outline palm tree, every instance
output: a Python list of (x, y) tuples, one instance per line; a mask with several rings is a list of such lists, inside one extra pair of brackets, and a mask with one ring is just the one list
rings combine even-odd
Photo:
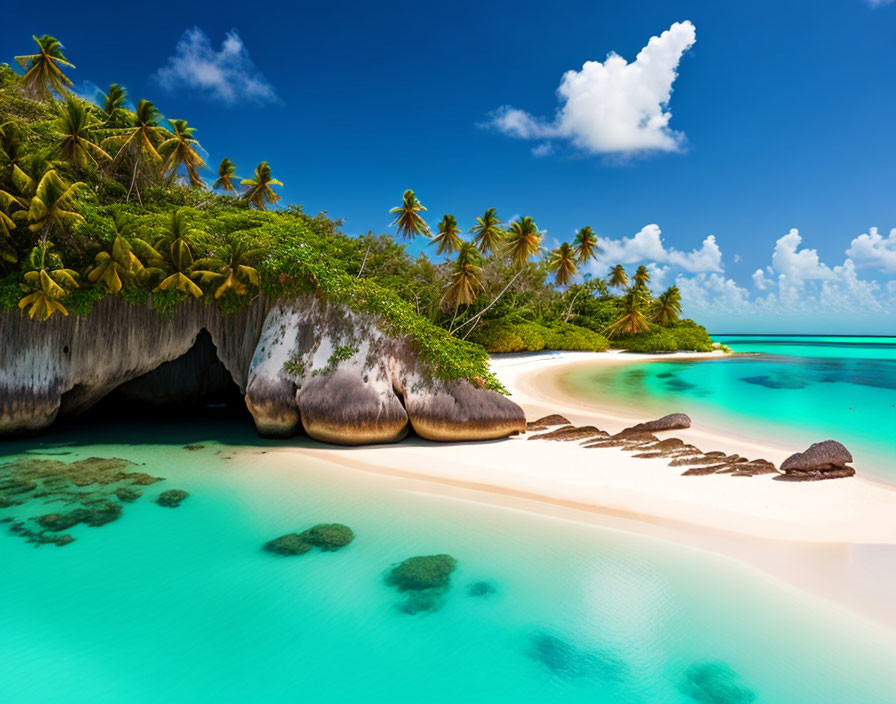
[(114, 159), (116, 163), (125, 158), (130, 159), (133, 163), (133, 172), (126, 200), (128, 200), (132, 189), (137, 188), (138, 199), (140, 198), (139, 182), (156, 174), (163, 159), (157, 147), (168, 138), (170, 133), (161, 126), (162, 115), (150, 101), (140, 100), (133, 116), (131, 126), (115, 130), (113, 135), (103, 141), (103, 146), (116, 150)]
[(510, 223), (506, 246), (506, 250), (509, 254), (511, 261), (516, 268), (521, 270), (527, 262), (540, 248), (542, 237), (534, 220), (527, 216), (519, 220)]
[(419, 212), (427, 210), (417, 198), (413, 190), (409, 189), (403, 193), (402, 205), (390, 209), (389, 213), (397, 216), (390, 226), (396, 226), (398, 235), (411, 240), (416, 236), (428, 236), (431, 231)]
[(506, 235), (505, 231), (500, 226), (502, 223), (498, 217), (495, 208), (489, 208), (482, 217), (477, 218), (477, 224), (469, 231), (474, 235), (473, 242), (483, 254), (493, 254), (499, 251)]
[(102, 281), (111, 293), (116, 294), (120, 292), (124, 284), (130, 281), (144, 269), (143, 264), (133, 252), (132, 245), (120, 234), (115, 237), (110, 249), (106, 251), (100, 251), (95, 258), (95, 266), (88, 272), (88, 280), (92, 282)]
[(266, 209), (266, 204), (274, 204), (282, 198), (272, 190), (272, 186), (283, 186), (282, 182), (272, 178), (271, 169), (267, 161), (263, 161), (256, 167), (254, 177), (250, 179), (243, 179), (240, 184), (245, 188), (243, 196), (247, 201), (258, 209), (262, 210)]
[(437, 245), (436, 253), (439, 257), (444, 254), (450, 254), (461, 249), (463, 242), (460, 236), (460, 230), (456, 219), (453, 215), (445, 214), (439, 223), (437, 233), (433, 238), (433, 242)]
[(663, 293), (659, 295), (653, 305), (652, 316), (653, 321), (663, 326), (670, 326), (678, 320), (682, 310), (681, 299), (681, 295), (677, 286), (673, 285)]
[(107, 121), (113, 120), (118, 113), (124, 110), (127, 98), (127, 93), (125, 88), (113, 82), (109, 87), (108, 93), (103, 93), (103, 100), (100, 108), (106, 116)]
[(472, 243), (465, 242), (460, 245), (457, 259), (454, 264), (450, 283), (443, 294), (442, 303), (454, 309), (454, 316), (448, 330), (451, 332), (456, 318), (458, 309), (460, 305), (468, 306), (474, 302), (480, 289), (482, 288), (479, 276), (481, 269), (477, 250)]
[(261, 285), (258, 270), (251, 266), (260, 254), (261, 250), (249, 250), (245, 243), (235, 238), (231, 238), (225, 248), (224, 256), (220, 258), (209, 258), (201, 259), (195, 262), (195, 267), (206, 267), (212, 275), (203, 277), (203, 281), (216, 281), (223, 280), (214, 293), (214, 298), (219, 300), (229, 289), (239, 296), (247, 295), (250, 285), (258, 289)]
[(618, 319), (608, 326), (606, 333), (608, 337), (616, 337), (620, 335), (634, 335), (650, 330), (650, 324), (643, 311), (644, 298), (642, 291), (632, 288), (622, 299), (622, 313)]
[(637, 268), (636, 272), (632, 278), (634, 285), (634, 287), (640, 290), (647, 290), (647, 285), (650, 281), (650, 274), (645, 265), (641, 265)]
[(74, 210), (73, 197), (79, 189), (86, 186), (81, 182), (70, 184), (65, 182), (55, 169), (49, 169), (37, 183), (32, 196), (28, 200), (28, 209), (14, 213), (18, 219), (27, 219), (31, 232), (40, 232), (41, 241), (45, 243), (50, 233), (55, 230), (66, 230), (75, 224), (84, 221), (83, 216)]
[(80, 169), (84, 169), (88, 163), (98, 164), (99, 159), (111, 160), (110, 155), (98, 145), (94, 136), (99, 125), (98, 121), (83, 102), (77, 99), (69, 98), (66, 102), (54, 124), (57, 135), (57, 150), (61, 158)]
[(552, 252), (548, 264), (548, 270), (554, 273), (555, 283), (559, 286), (569, 286), (573, 279), (577, 274), (576, 258), (574, 250), (568, 243), (563, 242), (560, 247)]
[(228, 158), (224, 158), (221, 162), (217, 170), (218, 178), (214, 183), (212, 187), (213, 190), (220, 190), (231, 193), (236, 193), (237, 189), (233, 183), (233, 179), (236, 175), (236, 165)]
[(617, 288), (626, 288), (628, 284), (628, 276), (622, 264), (617, 264), (611, 271), (609, 281), (609, 286)]
[(4, 260), (9, 263), (15, 263), (18, 259), (16, 252), (12, 245), (12, 232), (17, 225), (8, 213), (10, 206), (17, 204), (17, 200), (9, 193), (0, 188), (0, 259)]
[(578, 231), (574, 240), (575, 254), (579, 263), (585, 263), (590, 260), (596, 258), (598, 251), (598, 247), (597, 238), (590, 226), (586, 226)]
[(69, 294), (70, 288), (78, 288), (77, 272), (64, 268), (61, 259), (57, 254), (50, 251), (53, 247), (52, 242), (44, 241), (33, 249), (28, 258), (29, 271), (25, 273), (22, 287), (25, 294), (17, 304), (20, 309), (28, 308), (28, 314), (31, 319), (46, 320), (57, 312), (68, 317), (68, 309), (59, 301)]
[(191, 248), (188, 242), (182, 239), (175, 239), (170, 245), (167, 253), (170, 270), (166, 272), (167, 275), (152, 292), (167, 291), (178, 291), (199, 298), (204, 294), (202, 290), (192, 279), (204, 279), (215, 275), (215, 271), (197, 270)]
[(27, 93), (39, 100), (46, 101), (51, 100), (53, 91), (61, 95), (72, 85), (72, 81), (64, 74), (60, 66), (75, 67), (67, 61), (62, 51), (62, 44), (55, 38), (49, 35), (44, 35), (39, 38), (35, 36), (33, 38), (40, 50), (37, 54), (18, 56), (14, 58), (26, 72), (21, 79), (21, 84)]
[(186, 172), (190, 187), (204, 186), (204, 182), (199, 175), (199, 169), (206, 167), (206, 163), (197, 151), (197, 147), (201, 148), (198, 142), (193, 136), (195, 128), (189, 127), (187, 120), (168, 120), (174, 130), (171, 136), (160, 144), (158, 150), (165, 160), (164, 168), (169, 178), (174, 178), (182, 165)]

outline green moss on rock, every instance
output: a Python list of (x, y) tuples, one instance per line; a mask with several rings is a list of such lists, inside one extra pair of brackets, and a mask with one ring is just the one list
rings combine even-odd
[(298, 533), (290, 533), (271, 540), (264, 544), (263, 549), (267, 551), (280, 555), (298, 555), (306, 553), (311, 549), (312, 545), (308, 542)]
[(156, 503), (165, 507), (178, 507), (182, 501), (186, 499), (190, 494), (186, 491), (177, 489), (173, 489), (162, 492), (157, 498)]
[(401, 591), (430, 589), (447, 587), (450, 582), (450, 577), (457, 564), (456, 559), (446, 554), (411, 557), (391, 569), (387, 577), (387, 583)]
[(300, 536), (304, 541), (325, 551), (334, 551), (342, 548), (351, 543), (354, 538), (354, 533), (348, 526), (338, 523), (330, 524), (318, 524), (302, 532)]

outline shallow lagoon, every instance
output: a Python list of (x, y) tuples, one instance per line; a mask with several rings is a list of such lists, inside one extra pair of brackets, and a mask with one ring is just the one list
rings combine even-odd
[[(757, 702), (796, 704), (825, 701), (878, 702), (896, 699), (891, 663), (896, 636), (838, 607), (806, 595), (732, 561), (646, 537), (568, 520), (474, 502), (475, 495), (444, 496), (427, 493), (425, 484), (337, 468), (273, 450), (283, 445), (258, 441), (247, 426), (232, 420), (213, 425), (114, 425), (101, 434), (81, 427), (33, 441), (5, 444), (7, 452), (67, 452), (66, 461), (97, 455), (126, 457), (167, 480), (151, 487), (115, 522), (99, 528), (75, 527), (71, 545), (34, 547), (13, 536), (0, 535), (0, 658), (5, 702), (244, 702), (248, 701), (365, 702), (740, 702), (752, 691)], [(404, 599), (383, 579), (389, 566), (415, 554), (450, 553), (459, 563), (439, 611), (409, 615), (398, 608)], [(350, 524), (357, 538), (344, 550), (284, 558), (261, 551), (262, 543), (282, 533), (333, 520)], [(167, 488), (185, 488), (191, 496), (176, 510), (155, 505), (154, 496)], [(729, 689), (727, 698), (701, 699), (692, 686), (707, 679)], [(468, 586), (486, 580), (495, 590), (471, 597)]]
[(784, 336), (732, 336), (715, 338), (742, 354), (713, 360), (674, 359), (623, 365), (581, 368), (565, 376), (563, 386), (581, 398), (598, 400), (601, 405), (637, 406), (638, 413), (688, 412), (697, 422), (753, 438), (768, 438), (797, 452), (812, 442), (832, 438), (843, 442), (853, 451), (857, 468), (896, 481), (896, 338)]

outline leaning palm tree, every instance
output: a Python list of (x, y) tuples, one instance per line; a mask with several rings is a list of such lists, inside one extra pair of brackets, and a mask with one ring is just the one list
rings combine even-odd
[(158, 152), (165, 160), (163, 169), (171, 180), (176, 176), (179, 169), (183, 167), (191, 187), (199, 187), (205, 185), (198, 171), (207, 165), (197, 150), (202, 148), (193, 136), (195, 128), (189, 127), (186, 120), (168, 120), (173, 129), (171, 136), (159, 145)]
[(477, 224), (469, 231), (474, 235), (473, 242), (482, 254), (493, 254), (499, 251), (506, 235), (505, 231), (501, 229), (502, 221), (498, 218), (495, 208), (489, 208), (482, 216), (477, 218)]
[(610, 338), (621, 336), (635, 335), (650, 330), (650, 323), (643, 312), (644, 297), (642, 292), (633, 288), (622, 299), (622, 312), (619, 318), (606, 328), (605, 334)]
[(598, 245), (597, 238), (590, 226), (585, 226), (577, 232), (574, 242), (575, 255), (579, 263), (585, 263), (597, 256), (598, 250)]
[(436, 254), (439, 256), (459, 251), (463, 243), (456, 218), (452, 215), (446, 214), (439, 223), (437, 227), (437, 232), (433, 237), (432, 242), (437, 245)]
[(212, 274), (203, 277), (203, 282), (214, 282), (221, 281), (214, 294), (214, 299), (219, 299), (229, 290), (240, 296), (247, 295), (250, 286), (259, 289), (261, 285), (259, 273), (252, 265), (261, 254), (261, 250), (250, 250), (245, 243), (232, 237), (226, 246), (222, 257), (200, 259), (194, 263), (197, 268), (203, 267)]
[(136, 187), (138, 198), (140, 200), (139, 184), (141, 180), (148, 180), (158, 174), (163, 158), (158, 150), (158, 145), (165, 141), (171, 134), (161, 126), (162, 115), (150, 101), (140, 100), (133, 115), (131, 124), (127, 127), (114, 130), (114, 133), (103, 141), (104, 148), (115, 150), (114, 163), (129, 159), (132, 163), (132, 176), (126, 200), (129, 200), (131, 191)]
[(254, 178), (244, 179), (240, 182), (244, 189), (243, 197), (252, 205), (261, 210), (266, 209), (266, 204), (274, 204), (282, 198), (272, 190), (272, 186), (283, 186), (282, 182), (272, 178), (271, 169), (267, 161), (262, 161), (256, 168)]
[(238, 192), (232, 180), (236, 177), (236, 165), (228, 158), (224, 158), (221, 162), (217, 170), (218, 177), (212, 186), (212, 190), (221, 190), (230, 193)]
[(641, 290), (646, 290), (651, 278), (648, 270), (645, 265), (640, 265), (637, 269), (632, 279), (635, 288)]
[(513, 264), (517, 269), (521, 270), (532, 256), (538, 252), (541, 243), (542, 237), (534, 220), (527, 216), (519, 220), (511, 222), (505, 248)]
[(27, 93), (38, 100), (47, 101), (51, 99), (54, 91), (61, 95), (72, 85), (72, 81), (63, 73), (61, 66), (74, 67), (71, 63), (67, 61), (62, 51), (62, 44), (55, 38), (49, 35), (44, 35), (39, 38), (35, 36), (33, 38), (40, 50), (37, 54), (18, 56), (14, 58), (26, 72), (21, 79), (21, 84)]
[(653, 304), (652, 311), (652, 320), (657, 323), (663, 326), (667, 326), (671, 325), (677, 321), (682, 311), (681, 296), (680, 292), (677, 286), (673, 285), (663, 293), (659, 295)]
[(30, 270), (25, 273), (22, 287), (25, 294), (18, 302), (19, 309), (28, 308), (28, 314), (31, 319), (46, 320), (57, 312), (65, 316), (69, 314), (65, 306), (60, 302), (72, 289), (78, 287), (76, 272), (64, 267), (58, 254), (50, 251), (54, 245), (48, 241), (42, 241), (38, 246), (34, 247), (28, 258), (27, 263)]
[(94, 115), (90, 112), (85, 103), (77, 99), (69, 98), (66, 102), (54, 124), (57, 139), (56, 148), (59, 155), (62, 159), (80, 169), (84, 169), (90, 162), (97, 166), (100, 161), (111, 161), (111, 157), (96, 141), (96, 133), (99, 126), (99, 122)]
[(398, 235), (411, 240), (416, 236), (428, 236), (431, 231), (419, 212), (427, 210), (417, 198), (413, 190), (409, 189), (404, 192), (401, 206), (390, 209), (389, 213), (397, 216), (390, 226), (396, 226)]
[(27, 199), (27, 210), (17, 212), (14, 217), (28, 221), (29, 230), (40, 233), (41, 242), (45, 244), (50, 233), (54, 231), (65, 231), (75, 224), (84, 221), (84, 217), (74, 209), (74, 197), (79, 189), (86, 186), (81, 182), (70, 184), (64, 181), (54, 168), (45, 173), (37, 183), (32, 196)]
[(106, 117), (107, 121), (114, 119), (119, 112), (124, 110), (127, 99), (127, 92), (125, 88), (113, 82), (109, 87), (108, 93), (102, 94), (103, 100), (100, 107)]
[(557, 249), (552, 252), (548, 261), (548, 269), (554, 274), (555, 282), (559, 286), (569, 286), (578, 272), (576, 262), (576, 256), (574, 250), (568, 243), (564, 242)]
[(609, 286), (617, 288), (626, 288), (629, 280), (624, 268), (622, 264), (617, 264), (611, 271), (609, 281)]
[(468, 306), (473, 303), (482, 287), (479, 277), (481, 269), (477, 250), (473, 244), (466, 242), (460, 246), (457, 259), (454, 264), (450, 283), (442, 296), (442, 304), (454, 309), (454, 315), (449, 329), (451, 333), (460, 305)]

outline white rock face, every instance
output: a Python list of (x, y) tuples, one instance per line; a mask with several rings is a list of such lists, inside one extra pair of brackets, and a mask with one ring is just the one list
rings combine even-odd
[(412, 428), (423, 437), (434, 440), (468, 440), (500, 437), (526, 429), (522, 410), (506, 398), (463, 381), (446, 383), (434, 378), (406, 339), (384, 334), (376, 319), (310, 296), (270, 306), (259, 298), (247, 310), (223, 317), (216, 307), (194, 302), (181, 303), (170, 317), (161, 317), (150, 308), (111, 298), (97, 304), (89, 318), (53, 318), (43, 323), (30, 321), (15, 310), (0, 315), (0, 435), (35, 431), (48, 427), (58, 415), (81, 412), (117, 387), (187, 353), (201, 332), (207, 329), (219, 357), (241, 391), (262, 435), (289, 436), (303, 427), (312, 438), (344, 445), (398, 441)]

